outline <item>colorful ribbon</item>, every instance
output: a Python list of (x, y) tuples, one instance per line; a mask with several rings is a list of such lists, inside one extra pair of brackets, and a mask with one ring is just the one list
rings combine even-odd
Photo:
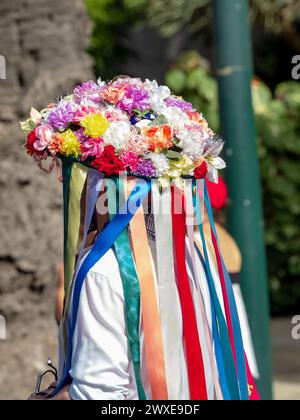
[(220, 386), (217, 368), (215, 362), (212, 336), (205, 308), (204, 299), (199, 279), (201, 274), (205, 276), (205, 273), (201, 266), (197, 265), (194, 238), (194, 218), (195, 214), (193, 204), (193, 194), (192, 183), (188, 180), (185, 187), (186, 208), (188, 216), (186, 221), (189, 245), (187, 255), (187, 261), (190, 266), (194, 283), (191, 283), (191, 287), (193, 294), (195, 297), (195, 309), (199, 309), (200, 313), (197, 317), (198, 325), (198, 330), (201, 336), (201, 343), (203, 351), (203, 355), (206, 379), (208, 384), (207, 388), (209, 399), (214, 399), (214, 390), (217, 399), (222, 400), (223, 398)]
[[(167, 400), (168, 396), (162, 339), (161, 330), (155, 285), (150, 253), (142, 205), (141, 205), (130, 222), (130, 229), (135, 262), (140, 284), (141, 294), (142, 318), (145, 341), (145, 348), (147, 364), (151, 386), (152, 398), (155, 400)], [(134, 184), (135, 180), (128, 180), (128, 186), (130, 190)]]
[[(139, 282), (136, 271), (128, 236), (128, 228), (127, 226), (115, 241), (114, 246), (120, 270), (123, 288), (125, 305), (126, 327), (126, 332), (130, 350), (131, 358), (134, 368), (136, 382), (139, 398), (141, 400), (146, 400), (146, 395), (143, 386), (141, 378), (140, 345), (139, 333), (140, 327), (140, 291)], [(116, 197), (120, 197), (120, 201), (121, 207), (125, 198), (124, 181), (122, 178), (116, 178), (115, 183), (116, 188), (113, 192), (108, 186), (107, 190), (108, 204), (110, 218), (114, 214), (114, 210), (119, 210), (112, 207), (116, 201)]]
[(171, 212), (171, 192), (169, 187), (160, 192), (158, 183), (153, 183), (152, 188), (152, 206), (154, 215), (157, 262), (158, 291), (160, 316), (163, 342), (165, 351), (165, 363), (168, 391), (169, 398), (173, 400), (184, 400), (189, 399), (189, 393), (187, 385), (187, 372), (182, 340), (182, 319), (180, 302), (176, 282), (174, 268), (173, 245), (173, 236)]
[(203, 360), (193, 302), (186, 267), (185, 244), (185, 235), (186, 221), (184, 195), (183, 192), (176, 187), (172, 187), (172, 215), (174, 242), (175, 266), (175, 271), (177, 279), (178, 288), (181, 304), (183, 320), (183, 334), (185, 342), (185, 346), (190, 392), (190, 398), (193, 400), (207, 400), (207, 396), (206, 381), (204, 369)]
[(241, 332), (235, 299), (230, 278), (221, 255), (217, 237), (217, 233), (214, 224), (213, 215), (206, 184), (205, 183), (204, 191), (205, 203), (211, 227), (211, 234), (217, 260), (218, 270), (219, 268), (220, 279), (222, 286), (224, 301), (226, 315), (229, 332), (230, 334), (231, 344), (236, 363), (239, 382), (240, 393), (242, 400), (248, 400), (249, 396), (245, 356)]
[(71, 365), (73, 336), (75, 328), (78, 310), (81, 289), (87, 273), (95, 264), (113, 245), (115, 241), (126, 227), (137, 210), (137, 203), (141, 204), (151, 189), (151, 185), (150, 181), (146, 182), (145, 181), (139, 185), (139, 187), (131, 193), (125, 205), (120, 211), (103, 230), (96, 239), (93, 248), (90, 250), (82, 264), (74, 280), (74, 284), (72, 306), (71, 315), (69, 321), (69, 326), (68, 343), (65, 364), (61, 380), (53, 394), (54, 395), (61, 390), (63, 386), (71, 381), (69, 372)]
[[(226, 323), (211, 273), (210, 266), (206, 244), (203, 231), (202, 220), (202, 216), (200, 212), (201, 186), (201, 181), (194, 181), (192, 186), (197, 187), (197, 192), (196, 196), (193, 196), (195, 210), (204, 254), (205, 262), (204, 266), (209, 287), (211, 302), (213, 335), (215, 346), (217, 363), (220, 377), (220, 381), (223, 395), (225, 400), (239, 400), (240, 396), (235, 367)], [(200, 259), (201, 257), (199, 245), (196, 249)]]

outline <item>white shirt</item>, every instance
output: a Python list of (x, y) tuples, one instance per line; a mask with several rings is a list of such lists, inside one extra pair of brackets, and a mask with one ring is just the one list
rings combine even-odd
[(128, 341), (126, 335), (125, 312), (122, 282), (117, 260), (111, 248), (93, 267), (88, 273), (82, 287), (76, 325), (73, 338), (73, 350), (70, 374), (73, 379), (70, 390), (71, 398), (77, 400), (115, 400), (138, 399), (133, 367), (129, 354)]

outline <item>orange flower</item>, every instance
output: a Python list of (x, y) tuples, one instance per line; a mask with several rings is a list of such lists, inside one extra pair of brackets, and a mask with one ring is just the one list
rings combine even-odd
[(50, 142), (48, 146), (48, 148), (52, 156), (56, 156), (55, 155), (60, 152), (63, 140), (62, 136), (58, 133), (54, 133), (51, 137)]
[(171, 148), (173, 144), (172, 141), (172, 137), (173, 135), (171, 127), (168, 125), (161, 125), (159, 126), (148, 126), (143, 128), (143, 131), (146, 136), (148, 140), (149, 150), (153, 152), (160, 152), (165, 149)]
[(198, 122), (200, 124), (205, 127), (208, 127), (208, 123), (207, 122), (202, 116), (202, 115), (197, 112), (193, 111), (189, 111), (188, 114), (190, 120)]
[(110, 85), (106, 85), (100, 90), (101, 98), (104, 100), (114, 104), (118, 103), (123, 97), (124, 95), (126, 86), (125, 85), (121, 87), (117, 86)]

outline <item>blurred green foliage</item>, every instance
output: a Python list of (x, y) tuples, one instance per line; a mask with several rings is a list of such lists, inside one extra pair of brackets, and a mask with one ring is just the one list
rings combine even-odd
[[(272, 310), (274, 314), (288, 312), (294, 309), (299, 309), (300, 303), (300, 170), (299, 166), (300, 150), (300, 83), (292, 81), (285, 82), (278, 85), (273, 95), (270, 90), (262, 81), (254, 80), (253, 85), (253, 100), (256, 118), (258, 146), (264, 202), (265, 224), (266, 228), (265, 234), (268, 258), (268, 265), (271, 295)], [(212, 77), (210, 73), (209, 64), (194, 51), (183, 53), (176, 65), (166, 74), (166, 82), (173, 91), (191, 101), (206, 117), (213, 129), (219, 130), (217, 91), (216, 81)]]
[(105, 79), (109, 79), (120, 73), (124, 60), (134, 54), (133, 50), (127, 42), (128, 28), (138, 20), (139, 10), (135, 7), (135, 14), (124, 0), (85, 0), (86, 7), (89, 15), (93, 23), (93, 29), (90, 44), (88, 50), (94, 60), (95, 73)]
[[(165, 36), (172, 36), (183, 27), (187, 26), (189, 30), (195, 33), (210, 26), (212, 17), (212, 0), (168, 0), (168, 8), (163, 0), (124, 0), (130, 8), (137, 7), (144, 12), (144, 15), (150, 23), (154, 26)], [(283, 35), (285, 37), (299, 49), (300, 47), (295, 41), (299, 40), (300, 4), (299, 0), (249, 0), (250, 11), (252, 22), (263, 26), (265, 30), (270, 33)]]

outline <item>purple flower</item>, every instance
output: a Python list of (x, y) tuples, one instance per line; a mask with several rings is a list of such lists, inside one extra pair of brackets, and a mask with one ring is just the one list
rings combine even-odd
[(74, 94), (76, 98), (80, 103), (82, 101), (80, 100), (88, 99), (93, 102), (100, 102), (101, 100), (99, 93), (99, 88), (98, 84), (91, 80), (90, 81), (83, 83), (80, 85), (76, 86), (74, 90)]
[(178, 97), (173, 95), (174, 96), (169, 96), (165, 101), (166, 105), (169, 106), (174, 106), (179, 108), (184, 112), (193, 111), (193, 105), (189, 102), (185, 101), (182, 99)]
[(156, 170), (153, 165), (151, 161), (146, 159), (141, 159), (135, 171), (136, 174), (141, 176), (148, 177), (152, 177), (156, 176)]
[(125, 111), (129, 112), (136, 108), (142, 111), (148, 110), (150, 106), (149, 101), (149, 96), (148, 92), (144, 89), (142, 88), (138, 88), (132, 85), (129, 85), (126, 89), (125, 94), (121, 100), (118, 104), (119, 108)]
[(84, 129), (82, 126), (81, 128), (75, 131), (74, 132), (74, 133), (78, 139), (80, 143), (82, 143), (89, 139), (89, 137), (87, 137), (84, 133)]
[(48, 123), (52, 126), (58, 129), (64, 129), (68, 127), (75, 119), (75, 115), (78, 107), (74, 102), (62, 101), (58, 104), (58, 105), (53, 111), (49, 113), (48, 119)]

